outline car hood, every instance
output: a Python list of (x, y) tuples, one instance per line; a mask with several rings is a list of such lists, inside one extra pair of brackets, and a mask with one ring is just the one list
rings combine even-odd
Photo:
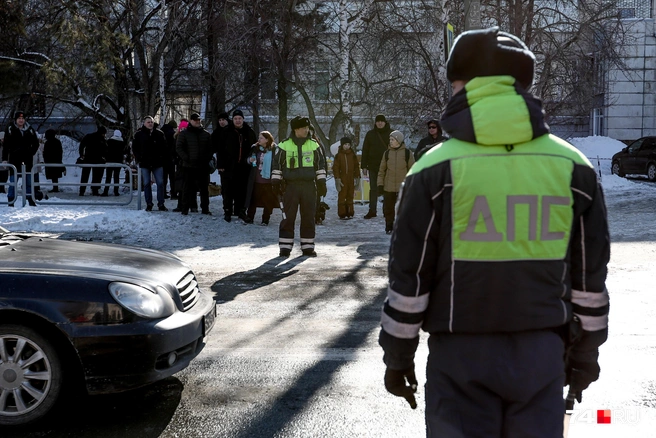
[(190, 270), (180, 259), (171, 254), (160, 251), (127, 246), (102, 243), (70, 241), (48, 238), (31, 237), (19, 242), (0, 247), (0, 271), (51, 273), (59, 275), (77, 275), (86, 277), (105, 278), (112, 281), (124, 279), (146, 280), (160, 284), (164, 282), (174, 285)]

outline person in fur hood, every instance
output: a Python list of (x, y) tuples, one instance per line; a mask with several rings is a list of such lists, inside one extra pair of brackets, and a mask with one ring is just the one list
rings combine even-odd
[(338, 215), (340, 219), (347, 219), (354, 216), (354, 207), (353, 203), (355, 187), (359, 186), (361, 174), (359, 164), (355, 153), (352, 148), (352, 140), (348, 137), (344, 137), (340, 139), (340, 146), (338, 152), (335, 156), (333, 167), (333, 173), (335, 181), (335, 185), (338, 192)]

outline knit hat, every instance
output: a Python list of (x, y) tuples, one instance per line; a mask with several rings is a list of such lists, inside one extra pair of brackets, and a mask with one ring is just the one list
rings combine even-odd
[(188, 121), (185, 120), (181, 120), (178, 126), (178, 130), (180, 130), (180, 131), (188, 127)]
[(310, 122), (309, 118), (300, 116), (301, 115), (296, 115), (290, 122), (290, 126), (292, 130), (295, 130), (306, 126), (310, 127)]
[(399, 144), (403, 144), (404, 138), (404, 134), (397, 130), (390, 132), (390, 137), (392, 137), (396, 139), (396, 140)]
[(346, 136), (340, 139), (340, 146), (343, 146), (345, 144), (351, 144), (352, 142), (350, 138)]
[(377, 122), (381, 121), (386, 122), (386, 118), (385, 115), (381, 114), (377, 114), (375, 118), (375, 122)]
[(114, 130), (113, 137), (120, 138), (122, 138), (122, 135), (120, 130)]
[(447, 62), (447, 79), (451, 82), (458, 80), (468, 81), (476, 77), (487, 76), (508, 75), (513, 76), (522, 87), (526, 89), (533, 85), (535, 56), (519, 38), (506, 32), (500, 32), (498, 26), (487, 29), (467, 31), (458, 36), (455, 41)]
[(244, 118), (244, 115), (242, 111), (238, 109), (232, 112), (234, 113), (232, 114), (233, 118), (237, 116), (242, 116), (240, 117)]
[[(218, 118), (219, 120), (222, 119), (229, 120), (229, 116), (227, 112), (222, 112), (218, 114)], [(243, 114), (242, 115), (243, 117)]]
[(21, 111), (17, 111), (14, 113), (14, 117), (13, 119), (14, 121), (21, 117), (25, 118), (25, 113)]

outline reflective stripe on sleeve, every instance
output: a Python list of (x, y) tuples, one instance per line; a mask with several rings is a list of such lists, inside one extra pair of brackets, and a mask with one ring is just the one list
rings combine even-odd
[(383, 312), (381, 322), (382, 328), (389, 334), (398, 338), (405, 339), (413, 339), (417, 337), (419, 333), (422, 323), (412, 324), (407, 324), (398, 322), (393, 319)]
[(425, 294), (418, 296), (407, 296), (400, 294), (392, 289), (388, 286), (387, 294), (389, 305), (395, 309), (407, 313), (420, 313), (425, 311), (428, 306), (429, 298), (429, 294)]
[(571, 302), (582, 307), (593, 308), (597, 308), (605, 306), (609, 304), (609, 296), (607, 290), (605, 290), (602, 292), (585, 292), (572, 289), (572, 295)]
[(576, 315), (580, 318), (581, 322), (582, 329), (588, 331), (598, 331), (607, 328), (608, 324), (608, 315), (598, 316), (592, 316), (582, 315), (574, 313)]

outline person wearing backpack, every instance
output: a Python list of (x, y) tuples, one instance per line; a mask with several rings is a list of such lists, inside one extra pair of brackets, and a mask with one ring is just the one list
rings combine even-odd
[(378, 176), (377, 183), (378, 193), (383, 193), (383, 211), (386, 223), (385, 230), (388, 235), (392, 233), (395, 216), (395, 205), (399, 191), (407, 173), (415, 161), (413, 156), (409, 149), (406, 148), (404, 141), (404, 135), (399, 131), (391, 131), (389, 138), (389, 148), (383, 155), (378, 172)]

